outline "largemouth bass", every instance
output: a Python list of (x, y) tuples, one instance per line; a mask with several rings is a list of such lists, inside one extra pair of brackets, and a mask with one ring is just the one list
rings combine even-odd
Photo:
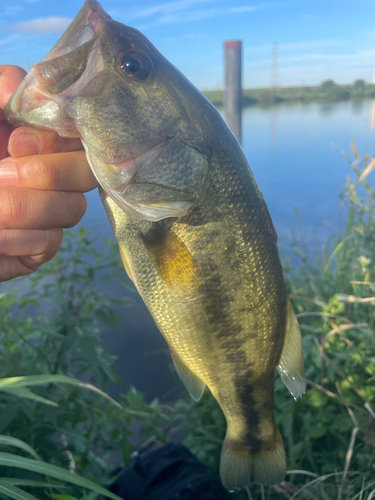
[(286, 461), (281, 437), (273, 418), (274, 369), (278, 369), (283, 381), (296, 399), (305, 391), (305, 383), (300, 330), (287, 294), (277, 247), (276, 234), (265, 202), (242, 150), (217, 111), (206, 99), (139, 31), (112, 20), (95, 0), (88, 0), (65, 33), (48, 55), (33, 67), (7, 105), (6, 114), (10, 123), (54, 130), (64, 137), (81, 137), (91, 168), (100, 183), (101, 197), (118, 242), (125, 269), (139, 291), (169, 346), (176, 370), (193, 398), (198, 401), (207, 385), (224, 412), (227, 422), (227, 431), (222, 450), (220, 472), (223, 483), (230, 491), (254, 483), (270, 485), (280, 482), (286, 473)]

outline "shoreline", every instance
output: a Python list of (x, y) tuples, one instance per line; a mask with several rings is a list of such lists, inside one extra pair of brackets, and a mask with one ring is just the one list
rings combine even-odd
[[(335, 102), (352, 99), (359, 100), (375, 98), (375, 84), (366, 84), (363, 80), (359, 80), (353, 84), (349, 85), (338, 85), (330, 79), (318, 86), (300, 86), (273, 88), (253, 88), (243, 89), (242, 94), (242, 106), (244, 107), (261, 104), (265, 106), (285, 102)], [(216, 107), (220, 107), (224, 105), (224, 90), (203, 90), (202, 92), (209, 101)]]

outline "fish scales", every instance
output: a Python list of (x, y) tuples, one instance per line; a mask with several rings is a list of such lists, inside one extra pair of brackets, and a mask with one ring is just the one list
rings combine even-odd
[(274, 422), (274, 371), (276, 367), (283, 381), (296, 399), (306, 390), (300, 332), (284, 283), (275, 232), (266, 204), (241, 148), (214, 107), (138, 31), (112, 20), (95, 0), (87, 0), (74, 21), (49, 54), (33, 68), (12, 97), (5, 110), (8, 120), (15, 125), (28, 125), (55, 130), (64, 137), (81, 137), (88, 161), (100, 184), (100, 195), (115, 234), (126, 271), (135, 284), (169, 346), (176, 370), (192, 397), (198, 401), (207, 385), (222, 409), (227, 421), (227, 433), (222, 448), (220, 472), (223, 483), (230, 491), (251, 484), (275, 484), (283, 479), (286, 469), (285, 455), (280, 434)]

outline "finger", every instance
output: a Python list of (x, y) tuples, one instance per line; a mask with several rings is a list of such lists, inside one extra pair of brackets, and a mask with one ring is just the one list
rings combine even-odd
[(13, 131), (11, 135), (9, 142), (8, 150), (11, 156), (16, 157), (21, 157), (39, 154), (44, 154), (75, 151), (83, 149), (80, 139), (76, 138), (69, 139), (60, 137), (58, 134), (52, 131), (45, 131), (33, 129), (26, 127), (21, 127)]
[(10, 125), (6, 122), (4, 121), (0, 121), (0, 160), (4, 159), (8, 154), (7, 150), (8, 142), (11, 131)]
[[(7, 103), (10, 97), (17, 88), (22, 80), (26, 74), (26, 71), (21, 68), (17, 66), (9, 65), (0, 65), (0, 86), (1, 90), (0, 95), (0, 108), (3, 109)], [(4, 116), (1, 110), (0, 120), (4, 120)]]
[(44, 263), (52, 259), (56, 254), (61, 244), (62, 238), (62, 228), (53, 228), (53, 229), (38, 231), (12, 230), (0, 230), (0, 282), (14, 278), (21, 275), (25, 275), (35, 271)]
[(42, 255), (44, 260), (39, 262), (45, 262), (52, 259), (56, 254), (61, 244), (63, 233), (62, 228), (53, 228), (45, 230), (31, 230), (9, 229), (0, 229), (0, 255), (30, 257), (34, 257)]
[(86, 199), (82, 193), (72, 192), (59, 192), (43, 191), (32, 189), (12, 187), (0, 187), (0, 204), (1, 208), (0, 217), (0, 228), (5, 229), (50, 229), (56, 227), (62, 227), (67, 228), (72, 227), (78, 223), (84, 214), (87, 206)]
[(0, 282), (4, 282), (17, 277), (25, 275), (30, 274), (36, 270), (28, 267), (29, 266), (25, 265), (19, 257), (6, 256), (0, 255)]
[(13, 159), (7, 159), (0, 163), (0, 186), (17, 186), (43, 190), (60, 191), (76, 191), (85, 192), (94, 189), (98, 184), (87, 162), (84, 151), (76, 151), (68, 153), (56, 153), (49, 155), (36, 155), (25, 158)]

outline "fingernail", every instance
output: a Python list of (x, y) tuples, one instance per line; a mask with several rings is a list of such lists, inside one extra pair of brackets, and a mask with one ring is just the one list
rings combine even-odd
[(18, 174), (16, 166), (13, 162), (8, 160), (0, 161), (0, 185), (5, 186), (18, 186)]
[(40, 145), (39, 141), (35, 135), (27, 133), (17, 134), (11, 136), (9, 141), (8, 150), (11, 155), (16, 157), (27, 156), (35, 155), (40, 153)]

